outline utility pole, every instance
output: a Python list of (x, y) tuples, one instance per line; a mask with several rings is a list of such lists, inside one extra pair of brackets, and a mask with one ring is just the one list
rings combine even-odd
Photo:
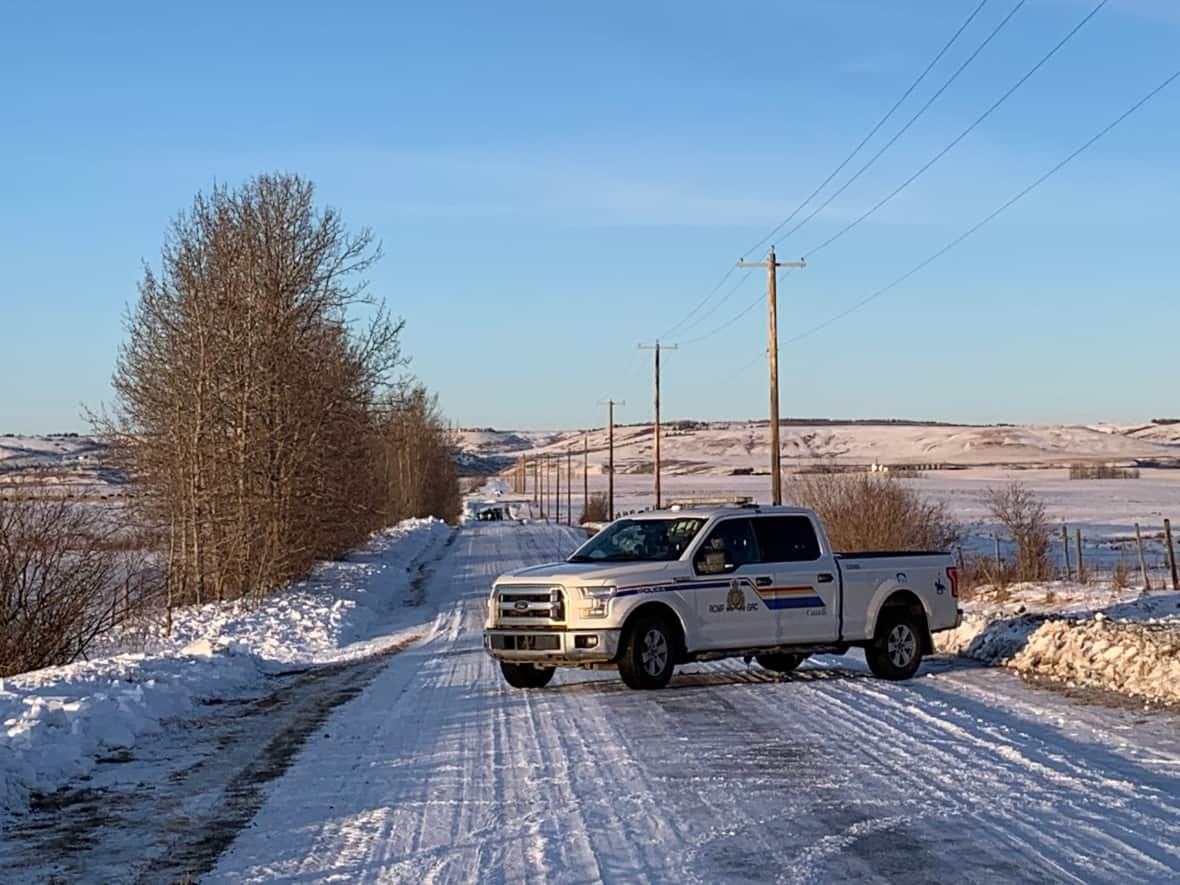
[(640, 344), (639, 349), (654, 350), (655, 381), (654, 412), (654, 487), (655, 509), (661, 509), (661, 469), (660, 446), (660, 356), (661, 350), (678, 350), (678, 345), (661, 344), (658, 339), (651, 345)]
[(560, 525), (561, 521), (561, 463), (560, 454), (555, 457), (555, 476), (556, 480), (555, 484), (554, 519), (555, 524)]
[(599, 403), (608, 405), (608, 514), (607, 518), (608, 522), (614, 520), (614, 460), (613, 456), (614, 444), (614, 421), (613, 414), (615, 405), (626, 405), (625, 401), (616, 401), (609, 399)]
[(567, 443), (566, 463), (567, 481), (566, 485), (567, 491), (567, 517), (566, 522), (568, 526), (572, 526), (572, 445)]
[(533, 486), (533, 500), (539, 507), (540, 499), (540, 464), (539, 457), (534, 457), (533, 462), (534, 483)]
[(768, 272), (768, 300), (770, 400), (772, 503), (778, 505), (782, 503), (782, 487), (779, 404), (778, 339), (777, 306), (777, 269), (781, 267), (802, 268), (806, 266), (803, 260), (795, 262), (778, 262), (772, 245), (766, 260), (759, 262), (738, 261), (737, 267), (742, 268), (766, 267)]
[[(583, 439), (584, 443), (583, 484), (583, 514), (585, 514), (588, 503), (588, 433), (584, 433)], [(1170, 536), (1170, 528), (1169, 530), (1169, 538)]]

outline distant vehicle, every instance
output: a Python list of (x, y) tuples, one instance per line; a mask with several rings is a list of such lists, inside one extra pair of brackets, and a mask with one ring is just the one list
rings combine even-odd
[(958, 574), (951, 555), (943, 552), (834, 553), (815, 513), (803, 508), (758, 506), (746, 501), (695, 500), (612, 522), (563, 562), (516, 570), (498, 578), (492, 587), (484, 636), (485, 650), (499, 660), (504, 679), (515, 688), (541, 688), (551, 680), (556, 667), (616, 668), (631, 689), (657, 689), (667, 685), (677, 664), (734, 657), (756, 660), (769, 670), (787, 674), (813, 653), (843, 654), (853, 647), (863, 648), (870, 670), (880, 678), (909, 679), (933, 648), (932, 633), (959, 625)]

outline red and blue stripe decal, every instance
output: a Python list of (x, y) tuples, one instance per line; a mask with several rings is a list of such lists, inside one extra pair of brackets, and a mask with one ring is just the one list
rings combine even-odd
[[(769, 587), (765, 588), (757, 587), (749, 578), (743, 578), (739, 581), (745, 588), (754, 590), (768, 609), (778, 610), (785, 609), (825, 607), (826, 603), (811, 586)], [(652, 594), (677, 591), (728, 589), (733, 585), (731, 580), (724, 581), (680, 582), (668, 584), (645, 585), (622, 588), (616, 593), (616, 598), (646, 594)]]

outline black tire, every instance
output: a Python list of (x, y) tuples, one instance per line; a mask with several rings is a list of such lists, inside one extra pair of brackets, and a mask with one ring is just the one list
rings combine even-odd
[(785, 674), (793, 671), (806, 659), (807, 655), (787, 653), (757, 655), (755, 660), (764, 668), (776, 672)]
[(528, 663), (511, 663), (503, 660), (500, 664), (502, 675), (509, 685), (515, 688), (525, 689), (545, 687), (551, 680), (555, 672), (555, 667), (542, 667)]
[(865, 650), (866, 659), (872, 673), (877, 677), (890, 680), (903, 680), (911, 678), (920, 667), (923, 655), (923, 626), (911, 612), (903, 610), (883, 612), (881, 623), (877, 631), (877, 637)]
[(622, 649), (618, 661), (618, 669), (622, 680), (630, 689), (643, 690), (659, 689), (666, 686), (672, 677), (675, 666), (676, 634), (667, 621), (659, 617), (641, 617), (631, 627), (624, 638)]

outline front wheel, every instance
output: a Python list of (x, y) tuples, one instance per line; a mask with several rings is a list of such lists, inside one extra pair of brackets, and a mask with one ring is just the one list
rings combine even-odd
[(889, 615), (878, 632), (878, 636), (865, 650), (866, 661), (872, 673), (880, 678), (892, 680), (903, 680), (911, 678), (917, 672), (922, 660), (922, 645), (920, 628), (913, 615), (907, 612), (901, 612)]
[(502, 661), (500, 666), (503, 677), (511, 687), (524, 689), (533, 688), (543, 688), (552, 680), (556, 668), (551, 667), (541, 667), (527, 663), (513, 663)]
[(625, 638), (618, 662), (618, 669), (623, 682), (631, 689), (659, 689), (665, 687), (671, 679), (675, 665), (674, 655), (675, 645), (673, 634), (666, 621), (656, 618), (643, 618), (635, 623)]

